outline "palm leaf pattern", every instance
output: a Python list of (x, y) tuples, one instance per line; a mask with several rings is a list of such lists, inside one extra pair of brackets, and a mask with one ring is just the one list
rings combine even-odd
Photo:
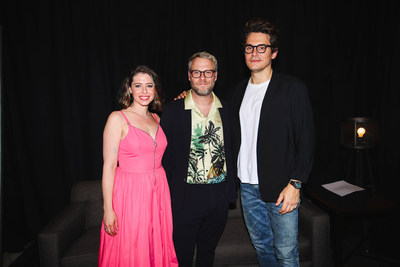
[[(212, 183), (224, 180), (226, 174), (224, 170), (225, 160), (225, 154), (224, 143), (221, 139), (218, 133), (222, 127), (215, 127), (215, 124), (210, 120), (209, 123), (205, 128), (203, 134), (202, 128), (198, 123), (194, 129), (193, 128), (192, 144), (189, 156), (189, 161), (188, 178), (194, 183)], [(206, 175), (204, 159), (205, 151), (209, 152), (211, 156), (212, 167), (211, 168)], [(200, 169), (199, 166), (199, 161), (201, 161)]]

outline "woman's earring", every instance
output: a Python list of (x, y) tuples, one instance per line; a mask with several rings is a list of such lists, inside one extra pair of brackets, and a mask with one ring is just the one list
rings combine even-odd
[(130, 98), (130, 106), (133, 102), (133, 97), (131, 92), (129, 96)]

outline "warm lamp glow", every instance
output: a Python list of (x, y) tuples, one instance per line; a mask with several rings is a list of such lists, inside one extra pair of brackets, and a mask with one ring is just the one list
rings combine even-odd
[(363, 138), (364, 135), (366, 131), (365, 128), (361, 127), (357, 129), (357, 133), (359, 138)]
[(375, 119), (366, 117), (353, 117), (345, 119), (341, 122), (341, 143), (344, 147), (352, 149), (371, 149), (377, 146), (378, 142), (378, 123)]

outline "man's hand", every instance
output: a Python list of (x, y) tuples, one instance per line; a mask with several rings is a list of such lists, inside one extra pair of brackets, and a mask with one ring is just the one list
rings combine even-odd
[(173, 99), (176, 100), (181, 99), (186, 97), (186, 96), (188, 92), (188, 90), (186, 91), (184, 91), (175, 98)]
[(300, 194), (300, 189), (295, 189), (292, 185), (288, 184), (283, 190), (280, 194), (278, 199), (275, 205), (279, 206), (283, 200), (283, 202), (282, 206), (279, 212), (281, 214), (285, 214), (290, 212), (297, 208), (298, 204), (299, 204)]

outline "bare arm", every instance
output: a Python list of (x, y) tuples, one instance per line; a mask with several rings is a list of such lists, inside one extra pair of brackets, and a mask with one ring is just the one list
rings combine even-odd
[(104, 211), (103, 222), (108, 234), (115, 235), (118, 230), (118, 220), (116, 215), (113, 209), (113, 188), (116, 168), (117, 166), (118, 150), (120, 141), (123, 134), (123, 124), (119, 114), (116, 112), (112, 112), (107, 121), (103, 134), (103, 174), (102, 179), (103, 201), (103, 207)]

